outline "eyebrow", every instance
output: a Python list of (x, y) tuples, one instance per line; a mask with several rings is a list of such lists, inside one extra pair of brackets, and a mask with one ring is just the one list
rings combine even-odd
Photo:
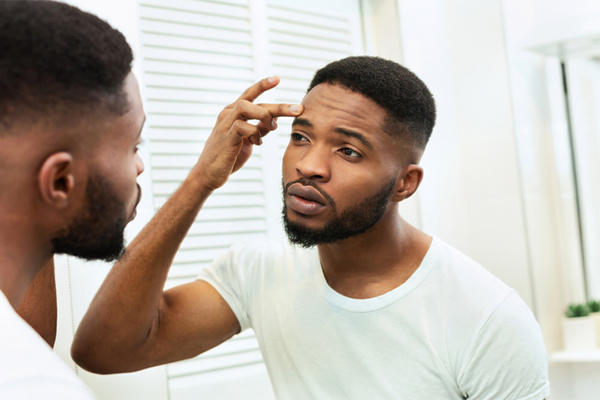
[[(334, 128), (334, 132), (350, 137), (354, 138), (358, 140), (367, 147), (371, 150), (373, 150), (373, 146), (362, 134), (342, 128)], [(308, 120), (304, 118), (295, 117), (292, 123), (292, 127), (298, 125), (312, 128), (313, 124)]]
[(333, 130), (337, 133), (350, 137), (354, 138), (358, 140), (367, 147), (371, 150), (373, 150), (373, 147), (369, 141), (361, 134), (360, 133), (341, 128), (336, 128)]
[(304, 118), (295, 117), (292, 123), (292, 126), (294, 126), (298, 125), (312, 128), (313, 126), (313, 124), (308, 120)]

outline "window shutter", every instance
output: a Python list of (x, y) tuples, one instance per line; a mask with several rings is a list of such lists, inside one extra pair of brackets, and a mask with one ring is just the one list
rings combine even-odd
[[(357, 0), (331, 1), (326, 10), (313, 0), (293, 8), (282, 1), (244, 0), (139, 0), (145, 102), (152, 172), (154, 208), (159, 209), (180, 184), (197, 160), (222, 108), (235, 100), (244, 89), (268, 74), (279, 74), (283, 82), (268, 100), (299, 104), (315, 71), (330, 61), (361, 52), (360, 17)], [(273, 231), (281, 210), (272, 204), (273, 195), (279, 200), (281, 157), (289, 139), (290, 122), (280, 118), (280, 128), (275, 134), (275, 144), (256, 148), (247, 164), (208, 199), (176, 256), (167, 281), (167, 288), (194, 280), (202, 269), (236, 242), (274, 239), (282, 230)], [(248, 331), (195, 358), (171, 364), (167, 368), (171, 400), (192, 398), (221, 399), (228, 393), (235, 398), (273, 398), (254, 332)]]

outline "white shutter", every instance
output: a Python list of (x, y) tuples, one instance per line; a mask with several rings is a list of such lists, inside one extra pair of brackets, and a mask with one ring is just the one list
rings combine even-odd
[[(151, 162), (154, 206), (160, 208), (181, 182), (195, 163), (221, 109), (236, 99), (243, 90), (257, 80), (271, 74), (282, 76), (282, 86), (266, 97), (273, 101), (299, 103), (315, 70), (336, 59), (360, 52), (360, 18), (357, 0), (328, 2), (327, 9), (318, 8), (316, 0), (308, 12), (305, 4), (294, 8), (282, 1), (216, 0), (139, 0), (139, 9), (144, 77), (144, 89)], [(226, 251), (233, 243), (273, 238), (279, 234), (279, 191), (281, 176), (281, 156), (289, 139), (290, 123), (280, 119), (280, 128), (270, 146), (255, 149), (252, 157), (244, 168), (232, 176), (227, 184), (209, 198), (175, 258), (167, 283), (171, 287), (193, 280), (204, 266)], [(167, 367), (171, 400), (194, 398), (213, 399), (265, 399), (273, 397), (254, 333), (250, 330), (193, 359), (172, 364)]]
[[(289, 1), (275, 0), (267, 0), (268, 37), (271, 54), (272, 71), (281, 77), (281, 84), (274, 92), (276, 101), (286, 103), (300, 103), (316, 70), (331, 62), (348, 56), (362, 53), (362, 40), (360, 34), (359, 5), (357, 0), (319, 1), (308, 1), (293, 7)], [(282, 120), (281, 128), (277, 132), (277, 142), (279, 154), (282, 155), (289, 141), (291, 130), (291, 120)]]

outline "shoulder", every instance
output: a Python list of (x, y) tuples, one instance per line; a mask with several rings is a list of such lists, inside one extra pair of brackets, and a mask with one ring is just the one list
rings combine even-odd
[(490, 315), (509, 294), (515, 291), (495, 276), (482, 265), (460, 251), (439, 239), (435, 237), (432, 247), (436, 255), (434, 273), (431, 279), (433, 284), (439, 287), (452, 299), (477, 308), (484, 314)]

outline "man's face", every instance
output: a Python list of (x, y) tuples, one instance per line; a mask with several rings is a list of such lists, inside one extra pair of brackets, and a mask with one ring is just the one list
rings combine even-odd
[(283, 158), (283, 193), (284, 199), (283, 216), (286, 231), (291, 242), (307, 247), (319, 244), (336, 242), (362, 233), (372, 227), (389, 211), (390, 197), (394, 192), (400, 165), (399, 145), (382, 128), (386, 115), (386, 111), (368, 98), (335, 85), (321, 84), (312, 89), (303, 100), (304, 113), (294, 120), (292, 136)]
[(100, 138), (89, 150), (88, 174), (85, 194), (78, 212), (72, 219), (67, 228), (52, 239), (54, 253), (68, 254), (90, 260), (99, 259), (112, 262), (125, 252), (124, 233), (125, 226), (136, 216), (136, 207), (141, 198), (141, 190), (135, 179), (145, 170), (137, 151), (141, 141), (141, 132), (145, 119), (137, 81), (132, 73), (125, 81), (125, 88), (130, 104), (129, 112), (120, 117), (112, 118), (102, 123), (98, 133)]

